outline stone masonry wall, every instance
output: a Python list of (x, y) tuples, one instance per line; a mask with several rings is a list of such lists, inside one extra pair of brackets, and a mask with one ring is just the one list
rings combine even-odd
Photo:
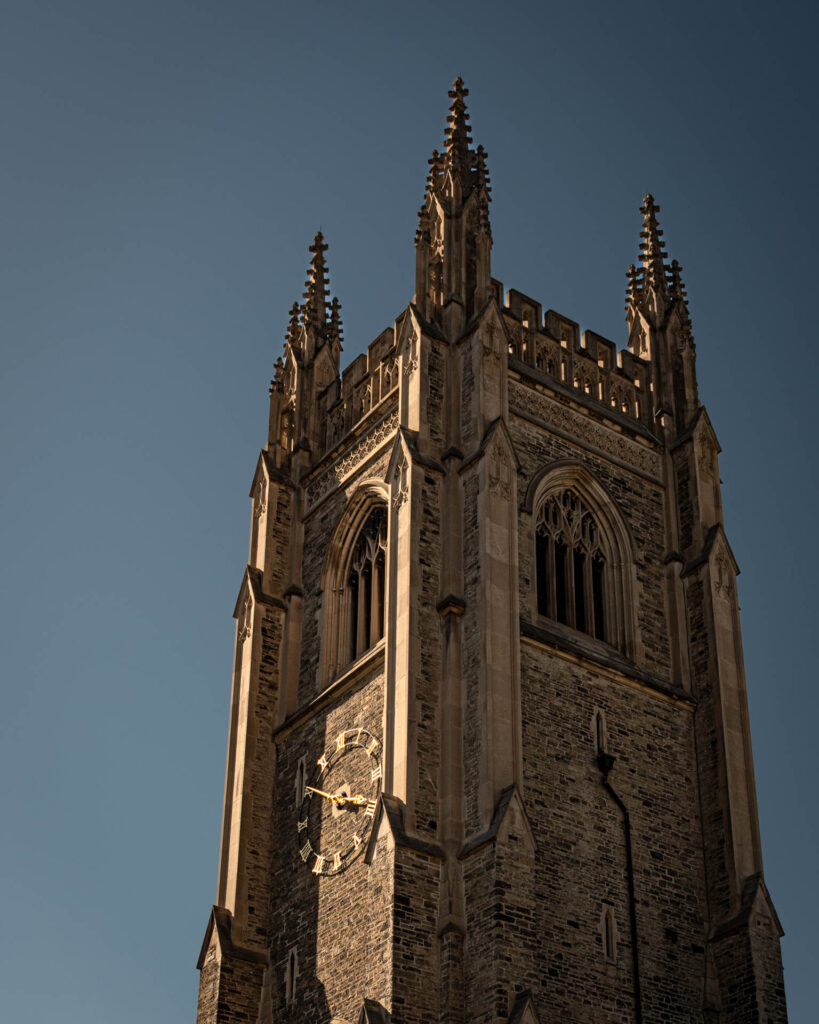
[(441, 560), (441, 525), (439, 480), (431, 474), (425, 474), (422, 492), (422, 513), (423, 519), (418, 556), (421, 569), (420, 602), (418, 608), (418, 624), (419, 636), (415, 639), (423, 653), (416, 682), (417, 764), (416, 829), (418, 835), (434, 841), (437, 835), (438, 819), (438, 782), (440, 774), (441, 746), (440, 717), (442, 666), (441, 622), (436, 607), (440, 591), (439, 575)]
[[(538, 870), (534, 891), (539, 945), (536, 976), (520, 980), (533, 988), (545, 985), (545, 997), (558, 1020), (594, 1023), (633, 1021), (633, 977), (623, 818), (601, 783), (591, 722), (597, 707), (606, 713), (609, 752), (617, 758), (609, 780), (631, 814), (644, 1020), (689, 1022), (701, 1011), (704, 969), (706, 916), (690, 711), (559, 657), (555, 653), (524, 642), (522, 649), (522, 674), (525, 801), (536, 840)], [(606, 963), (602, 947), (601, 914), (605, 905), (613, 908), (618, 938), (616, 964)]]
[[(351, 690), (276, 740), (277, 778), (272, 830), (278, 841), (272, 861), (271, 939), (271, 1003), (273, 1021), (326, 1022), (334, 1016), (355, 1022), (364, 996), (388, 1004), (391, 998), (391, 954), (392, 854), (384, 844), (379, 842), (371, 867), (361, 854), (341, 876), (316, 877), (299, 856), (295, 789), (298, 760), (304, 756), (311, 776), (317, 760), (340, 730), (360, 726), (381, 736), (383, 706), (383, 659), (378, 659)], [(293, 1005), (285, 1004), (285, 973), (289, 951), (296, 946), (299, 973)]]

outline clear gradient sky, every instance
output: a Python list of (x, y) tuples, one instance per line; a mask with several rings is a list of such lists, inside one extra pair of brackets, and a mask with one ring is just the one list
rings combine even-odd
[(215, 893), (233, 634), (232, 609), (247, 555), (250, 480), (266, 430), (267, 388), (293, 300), (301, 298), (311, 238), (320, 225), (328, 241), (331, 284), (343, 304), (346, 360), (362, 350), (412, 299), (415, 225), (431, 150), (442, 143), (449, 84), (458, 73), (466, 80), (475, 141), (486, 146), (493, 187), (493, 276), (623, 345), (625, 269), (637, 256), (640, 202), (647, 189), (656, 194), (669, 251), (683, 265), (697, 345), (700, 391), (721, 441), (726, 528), (742, 572), (739, 583), (766, 878), (786, 932), (783, 947), (791, 1024), (814, 1024), (819, 906), (817, 614), (816, 344), (817, 14), (809, 4), (401, 3), (175, 0), (4, 0), (0, 5), (0, 218), (2, 615), (0, 1017), (16, 1024), (174, 1024), (195, 1019), (198, 948)]

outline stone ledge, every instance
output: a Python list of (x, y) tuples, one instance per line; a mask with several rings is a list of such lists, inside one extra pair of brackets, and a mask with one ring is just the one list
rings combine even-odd
[(269, 955), (265, 953), (235, 944), (232, 939), (232, 914), (225, 908), (214, 905), (210, 914), (197, 964), (197, 969), (201, 970), (204, 964), (212, 933), (215, 927), (217, 933), (219, 945), (223, 955), (248, 962), (265, 965), (269, 964)]
[(338, 676), (323, 690), (308, 702), (296, 710), (282, 723), (275, 726), (271, 734), (274, 739), (281, 738), (302, 721), (352, 688), (366, 671), (379, 663), (383, 664), (385, 656), (385, 639), (383, 638)]
[(395, 796), (382, 793), (381, 802), (396, 846), (412, 850), (443, 861), (446, 855), (444, 849), (439, 845), (409, 834), (404, 829), (403, 803)]
[(570, 632), (556, 623), (544, 623), (536, 625), (520, 619), (521, 639), (552, 649), (562, 657), (582, 664), (587, 662), (596, 669), (605, 668), (617, 679), (669, 701), (693, 710), (697, 703), (690, 694), (665, 682), (641, 669), (618, 652), (599, 641), (573, 630)]

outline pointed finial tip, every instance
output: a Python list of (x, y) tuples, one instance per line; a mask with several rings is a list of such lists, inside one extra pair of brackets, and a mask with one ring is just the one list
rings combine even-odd
[(469, 90), (465, 87), (464, 82), (461, 76), (457, 76), (454, 81), (452, 89), (448, 91), (448, 97), (454, 101), (460, 100), (469, 95)]

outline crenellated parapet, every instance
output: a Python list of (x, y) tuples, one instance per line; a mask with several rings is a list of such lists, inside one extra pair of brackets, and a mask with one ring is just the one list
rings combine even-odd
[(618, 421), (625, 418), (650, 429), (652, 420), (650, 363), (627, 349), (618, 349), (615, 343), (590, 330), (581, 332), (576, 322), (553, 310), (547, 310), (543, 315), (541, 304), (516, 290), (509, 290), (501, 305), (502, 285), (493, 279), (495, 293), (501, 307), (507, 335), (510, 371), (527, 383), (546, 385), (563, 395), (585, 404), (590, 403)]
[(397, 398), (398, 376), (398, 363), (394, 328), (387, 328), (370, 344), (366, 353), (362, 353), (347, 366), (339, 379), (334, 380), (318, 398), (319, 414), (323, 426), (317, 455), (321, 456), (333, 450), (373, 413), (386, 406), (388, 397)]

